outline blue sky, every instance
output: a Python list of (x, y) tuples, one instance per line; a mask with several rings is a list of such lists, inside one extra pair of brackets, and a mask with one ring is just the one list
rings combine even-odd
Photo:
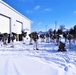
[(51, 28), (54, 29), (55, 29), (55, 21), (57, 21), (57, 27), (56, 25), (57, 30), (60, 26), (61, 25), (65, 25), (66, 28), (70, 28), (74, 26), (76, 23), (76, 0), (2, 0), (4, 1), (18, 11), (25, 16), (31, 20), (32, 20), (33, 24), (32, 25), (32, 31), (45, 31)]

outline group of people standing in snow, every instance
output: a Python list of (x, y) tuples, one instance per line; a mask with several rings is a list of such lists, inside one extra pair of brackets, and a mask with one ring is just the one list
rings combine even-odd
[[(8, 45), (6, 44), (11, 43), (11, 47), (14, 47), (14, 43), (17, 39), (17, 34), (13, 32), (11, 34), (5, 33), (1, 34), (0, 32), (0, 44), (1, 46), (4, 45)], [(23, 41), (24, 39), (25, 38), (27, 33), (22, 31), (21, 37)]]
[[(33, 43), (33, 49), (35, 50), (39, 50), (38, 45), (38, 39), (41, 39), (41, 42), (44, 42), (45, 37), (46, 39), (46, 43), (48, 43), (52, 40), (49, 40), (49, 38), (53, 40), (56, 40), (56, 42), (58, 46), (59, 50), (58, 48), (58, 51), (66, 51), (65, 46), (65, 44), (61, 41), (59, 40), (60, 36), (58, 35), (56, 35), (56, 36), (51, 33), (49, 35), (48, 33), (39, 35), (38, 34), (36, 31), (29, 34), (30, 39), (30, 43), (28, 44), (32, 45)], [(11, 40), (12, 44), (11, 42), (11, 47), (14, 47), (14, 43), (13, 45), (14, 40), (16, 40), (17, 36), (17, 34), (13, 32), (12, 31), (11, 35), (7, 34), (8, 33), (0, 34), (0, 40), (2, 40), (3, 44), (6, 45), (7, 45), (8, 41)], [(22, 35), (21, 33), (22, 37), (22, 40), (23, 42), (27, 34), (27, 32), (22, 31)], [(25, 44), (25, 42), (22, 43)], [(33, 42), (32, 43), (32, 41), (33, 41)], [(54, 41), (54, 43), (55, 43), (55, 42)]]
[[(56, 45), (58, 45), (58, 52), (62, 51), (63, 52), (63, 51), (66, 51), (66, 49), (65, 49), (65, 43), (62, 42), (60, 39), (60, 36), (59, 35), (56, 35), (56, 36), (54, 35), (52, 36), (52, 34), (49, 35), (47, 32), (46, 34), (41, 34), (41, 35), (38, 35), (38, 33), (37, 32), (33, 32), (31, 34), (29, 34), (29, 37), (30, 37), (30, 45), (32, 45), (32, 41), (34, 41), (34, 43), (33, 43), (34, 46), (33, 48), (34, 48), (34, 50), (40, 50), (38, 49), (38, 39), (41, 39), (41, 43), (44, 42), (45, 39), (46, 37), (46, 43), (48, 43), (51, 42), (51, 40), (55, 40), (56, 42), (53, 43), (56, 43)], [(50, 39), (51, 39), (51, 40)]]
[(0, 32), (0, 41), (1, 47), (2, 45), (6, 45), (11, 42), (12, 42), (11, 45), (12, 45), (11, 48), (13, 45), (13, 43), (16, 38), (16, 33), (13, 33), (12, 31), (11, 35), (7, 33), (6, 33), (1, 34)]

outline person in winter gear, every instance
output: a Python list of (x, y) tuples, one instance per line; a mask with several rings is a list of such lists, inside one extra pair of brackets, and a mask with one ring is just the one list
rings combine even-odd
[(25, 43), (25, 38), (27, 34), (27, 32), (22, 31), (22, 39), (24, 45)]
[(12, 33), (10, 36), (11, 40), (11, 47), (14, 47), (14, 43), (16, 40), (17, 34), (13, 32)]
[(38, 37), (39, 39), (38, 34), (39, 33), (35, 32), (30, 33), (32, 34), (32, 38), (34, 42), (33, 46), (34, 50), (39, 50), (38, 47)]
[(30, 40), (29, 44), (32, 45), (33, 44), (32, 41), (32, 33), (29, 34)]
[(49, 35), (50, 34), (46, 33), (46, 43), (49, 43)]
[(59, 43), (59, 39), (60, 37), (57, 33), (56, 38), (56, 42), (57, 44), (56, 45), (60, 44)]
[(58, 51), (59, 53), (61, 51), (62, 52), (66, 51), (65, 47), (65, 43), (64, 43), (60, 41), (60, 43), (58, 47), (59, 48)]
[(13, 32), (12, 32), (11, 37), (11, 41), (14, 42), (15, 38), (16, 40), (17, 34)]
[(4, 45), (3, 44), (2, 39), (3, 36), (0, 32), (0, 46)]
[(40, 36), (41, 40), (41, 42), (44, 42), (45, 36), (45, 34), (41, 34)]
[(4, 33), (2, 39), (4, 45), (7, 45), (8, 41), (8, 37), (9, 37), (8, 33)]

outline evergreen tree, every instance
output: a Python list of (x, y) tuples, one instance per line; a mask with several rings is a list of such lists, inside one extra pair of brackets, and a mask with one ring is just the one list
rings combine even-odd
[(61, 29), (58, 29), (57, 34), (59, 34), (59, 35), (63, 33)]

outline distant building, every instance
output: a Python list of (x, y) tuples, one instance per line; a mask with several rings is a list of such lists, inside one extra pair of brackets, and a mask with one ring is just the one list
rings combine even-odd
[(7, 33), (11, 34), (11, 32), (13, 32), (17, 33), (17, 40), (21, 39), (20, 38), (19, 36), (20, 36), (22, 30), (25, 30), (23, 31), (27, 32), (27, 38), (29, 38), (28, 34), (31, 32), (31, 25), (32, 21), (24, 16), (13, 8), (6, 3), (4, 1), (0, 0), (0, 33)]

